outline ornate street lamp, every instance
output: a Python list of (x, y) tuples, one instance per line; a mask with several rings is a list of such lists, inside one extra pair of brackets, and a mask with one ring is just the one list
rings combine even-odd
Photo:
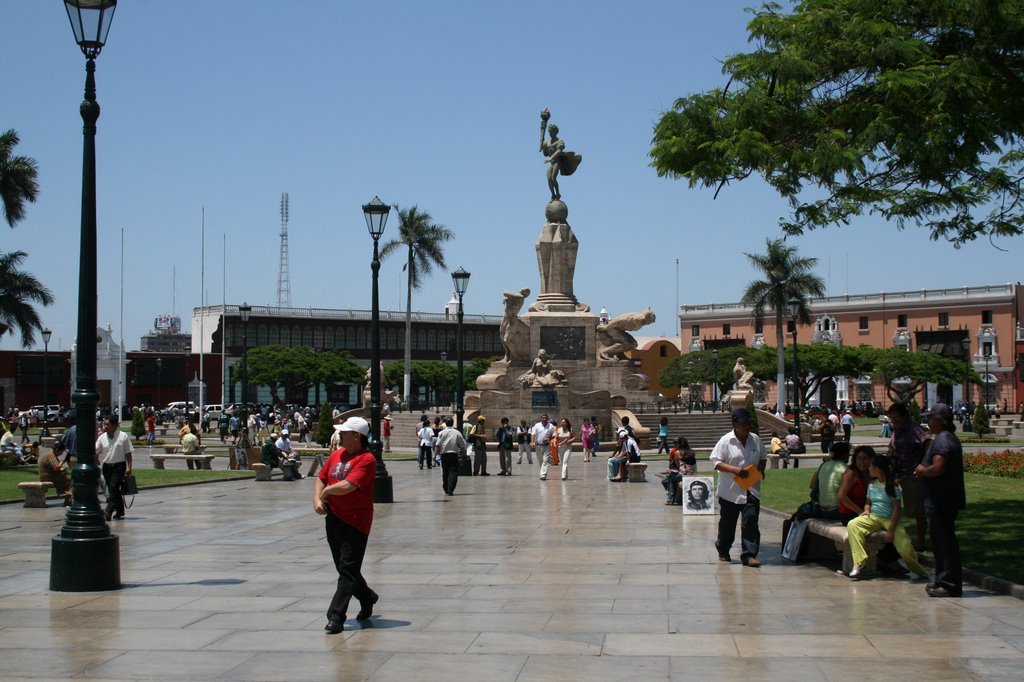
[(713, 394), (712, 393), (714, 408), (713, 406), (713, 411), (717, 412), (719, 403), (718, 394), (718, 385), (717, 383), (719, 367), (719, 358), (718, 349), (712, 349), (713, 363), (713, 380), (712, 384)]
[(441, 397), (439, 404), (442, 400), (448, 401), (446, 372), (447, 368), (447, 357), (448, 355), (446, 351), (441, 351), (440, 355), (443, 366), (442, 376)]
[(794, 390), (794, 425), (799, 435), (800, 431), (800, 395), (797, 345), (798, 337), (798, 317), (801, 303), (800, 299), (794, 297), (789, 299), (788, 304), (789, 311), (793, 322), (793, 378), (792, 382)]
[(48, 412), (49, 400), (47, 395), (47, 391), (48, 348), (48, 344), (52, 335), (52, 331), (48, 328), (44, 328), (41, 333), (42, 338), (44, 345), (44, 357), (43, 368), (42, 391), (43, 397), (41, 402), (43, 403), (43, 427), (40, 436), (47, 437), (51, 436), (48, 429), (49, 417), (49, 410)]
[(242, 325), (243, 339), (242, 373), (241, 382), (241, 401), (242, 406), (240, 419), (247, 420), (248, 390), (247, 357), (248, 344), (247, 335), (247, 328), (251, 312), (251, 307), (245, 301), (239, 308), (239, 313)]
[(369, 446), (377, 462), (374, 492), (374, 502), (393, 502), (393, 481), (387, 470), (383, 460), (380, 436), (381, 405), (380, 386), (380, 340), (378, 276), (380, 267), (379, 244), (391, 207), (375, 196), (371, 202), (362, 206), (368, 230), (373, 242), (373, 257), (371, 262), (372, 282), (371, 315), (370, 401), (369, 407), (371, 427), (369, 438)]
[[(456, 387), (456, 425), (460, 432), (463, 432), (464, 394), (464, 369), (463, 350), (464, 346), (462, 326), (464, 317), (463, 298), (468, 288), (470, 273), (460, 267), (457, 271), (451, 273), (454, 288), (458, 299), (456, 345), (457, 368)], [(472, 465), (467, 453), (459, 458), (459, 475), (472, 475)]]
[(924, 356), (924, 385), (923, 406), (922, 411), (928, 411), (928, 360), (930, 349), (927, 347), (921, 350)]
[(986, 412), (990, 411), (989, 404), (992, 402), (991, 397), (991, 377), (989, 373), (989, 364), (991, 359), (991, 355), (986, 353), (984, 356), (985, 368), (985, 375), (983, 380), (984, 392), (984, 403)]
[(67, 511), (65, 525), (51, 543), (50, 589), (54, 591), (100, 591), (120, 588), (119, 540), (106, 523), (98, 501), (99, 470), (95, 463), (95, 412), (99, 397), (96, 384), (97, 269), (96, 179), (95, 146), (96, 124), (100, 113), (95, 86), (95, 61), (106, 41), (116, 6), (116, 0), (65, 0), (65, 6), (76, 41), (86, 58), (85, 97), (79, 109), (84, 125), (79, 287), (79, 314), (77, 331), (75, 388), (71, 400), (76, 409), (77, 461), (72, 471), (73, 504)]
[(971, 365), (971, 360), (970, 351), (971, 343), (969, 337), (964, 337), (961, 342), (965, 357), (965, 365), (964, 384), (963, 403), (966, 411), (969, 410), (970, 397), (969, 376)]

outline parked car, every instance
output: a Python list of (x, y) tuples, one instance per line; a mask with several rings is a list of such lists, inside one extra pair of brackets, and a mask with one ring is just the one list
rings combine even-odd
[(56, 423), (60, 414), (61, 406), (53, 404), (47, 406), (41, 405), (32, 406), (31, 411), (33, 418), (36, 423), (40, 423), (45, 419), (47, 423)]
[(224, 412), (224, 406), (221, 404), (211, 404), (206, 406), (205, 410), (205, 414), (209, 415), (209, 420), (215, 423), (219, 418), (222, 412)]

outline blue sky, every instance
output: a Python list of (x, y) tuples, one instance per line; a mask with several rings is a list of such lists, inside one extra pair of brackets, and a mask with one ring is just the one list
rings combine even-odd
[[(177, 313), (188, 326), (192, 307), (225, 299), (230, 303), (276, 303), (280, 193), (288, 191), (292, 305), (369, 309), (371, 245), (360, 208), (377, 194), (387, 203), (420, 207), (457, 234), (446, 248), (448, 272), (462, 266), (473, 274), (465, 300), (467, 312), (500, 313), (502, 290), (540, 287), (534, 248), (548, 197), (539, 142), (539, 111), (547, 106), (569, 148), (585, 157), (578, 172), (560, 183), (580, 245), (574, 290), (580, 300), (614, 315), (651, 306), (659, 318), (640, 335), (676, 335), (675, 304), (736, 301), (753, 274), (742, 257), (776, 236), (785, 204), (756, 178), (724, 189), (719, 195), (656, 176), (647, 159), (654, 121), (677, 97), (722, 85), (721, 59), (746, 48), (747, 0), (558, 1), (380, 0), (374, 2), (230, 0), (187, 4), (122, 0), (97, 68), (98, 122), (99, 323), (118, 330), (121, 313), (120, 242), (124, 229), (124, 340), (134, 350), (159, 314)], [(76, 330), (82, 137), (79, 112), (85, 68), (60, 1), (1, 4), (0, 129), (16, 128), (22, 138), (18, 150), (39, 162), (41, 197), (14, 231), (0, 225), (0, 249), (27, 251), (26, 268), (45, 282), (58, 299), (41, 314), (54, 333), (50, 349), (70, 349)], [(817, 258), (831, 295), (1014, 282), (1020, 270), (1021, 239), (973, 243), (960, 250), (929, 241), (927, 232), (865, 218), (855, 224), (794, 239), (802, 255)], [(414, 295), (413, 309), (438, 312), (451, 295), (451, 277), (439, 271)], [(384, 261), (381, 273), (382, 308), (404, 307), (401, 260)], [(205, 290), (201, 288), (200, 224), (206, 207)], [(19, 348), (20, 337), (6, 335), (0, 348)], [(384, 238), (398, 234), (393, 214)]]

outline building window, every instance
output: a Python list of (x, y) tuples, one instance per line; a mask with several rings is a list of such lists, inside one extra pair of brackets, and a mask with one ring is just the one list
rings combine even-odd
[(908, 318), (907, 314), (899, 314), (897, 317), (897, 326), (901, 328), (906, 328), (908, 325)]
[(727, 323), (724, 323), (722, 329), (723, 336), (730, 336), (731, 334), (731, 324)]
[(982, 356), (993, 356), (993, 342), (982, 342)]
[(793, 334), (796, 330), (796, 324), (794, 320), (788, 320), (786, 323), (786, 334)]
[(662, 357), (667, 357), (667, 348), (664, 344), (659, 347), (659, 356)]
[(981, 320), (982, 324), (992, 324), (993, 320), (993, 310), (982, 310), (981, 315)]
[(700, 325), (692, 325), (691, 330), (691, 336), (694, 337), (699, 337), (700, 335)]
[(949, 327), (949, 312), (938, 313), (938, 325), (941, 327)]
[(869, 316), (860, 316), (859, 318), (858, 329), (861, 331), (865, 331), (869, 329)]
[(756, 320), (754, 327), (754, 334), (762, 334), (764, 325), (763, 324), (763, 320)]

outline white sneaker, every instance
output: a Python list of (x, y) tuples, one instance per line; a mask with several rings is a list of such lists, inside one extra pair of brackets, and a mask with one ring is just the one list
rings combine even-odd
[(561, 476), (561, 480), (567, 480), (567, 476), (566, 475), (562, 475), (564, 476)]

